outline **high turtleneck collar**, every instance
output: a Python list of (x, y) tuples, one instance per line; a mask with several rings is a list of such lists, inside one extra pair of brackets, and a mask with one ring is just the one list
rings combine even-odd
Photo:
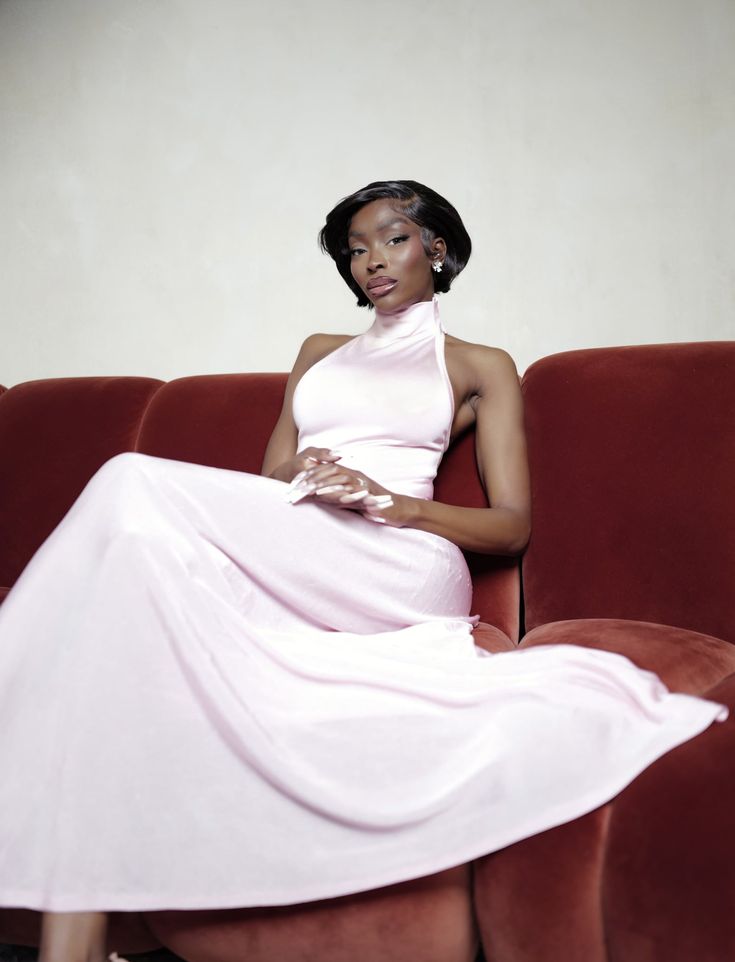
[(426, 334), (433, 333), (440, 324), (438, 306), (438, 299), (435, 294), (432, 300), (417, 302), (404, 309), (391, 313), (385, 313), (376, 308), (375, 318), (373, 323), (366, 333), (374, 338), (384, 340), (393, 340), (419, 334)]

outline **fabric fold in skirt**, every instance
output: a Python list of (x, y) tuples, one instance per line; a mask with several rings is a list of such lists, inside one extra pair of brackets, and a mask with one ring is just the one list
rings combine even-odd
[(221, 908), (296, 903), (374, 888), (446, 869), (583, 814), (614, 796), (653, 760), (726, 715), (726, 708), (704, 700), (668, 692), (658, 678), (618, 655), (562, 645), (490, 655), (472, 645), (471, 582), (460, 549), (436, 535), (371, 523), (356, 512), (284, 500), (285, 485), (272, 479), (128, 453), (106, 463), (31, 562), (0, 611), (0, 905), (59, 911)]

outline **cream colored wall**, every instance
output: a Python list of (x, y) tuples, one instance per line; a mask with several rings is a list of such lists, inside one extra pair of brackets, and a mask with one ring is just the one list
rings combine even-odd
[(474, 259), (444, 303), (445, 322), (458, 336), (506, 347), (522, 369), (540, 355), (564, 349), (611, 344), (735, 337), (735, 116), (735, 4), (730, 0), (402, 0), (291, 2), (171, 0), (3, 0), (0, 5), (1, 382), (65, 375), (137, 373), (167, 378), (192, 373), (288, 368), (300, 340), (313, 329), (359, 331), (368, 321), (314, 241), (324, 214), (337, 199), (372, 179), (403, 177), (424, 181), (449, 197), (463, 213), (475, 243)]

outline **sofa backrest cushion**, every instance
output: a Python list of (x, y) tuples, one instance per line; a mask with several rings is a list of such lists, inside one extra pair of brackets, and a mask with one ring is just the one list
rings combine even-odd
[(90, 377), (39, 380), (22, 383), (0, 394), (0, 587), (11, 587), (29, 559), (67, 511), (88, 480), (102, 464), (114, 455), (134, 448), (143, 411), (162, 382), (144, 377)]
[(265, 449), (281, 408), (287, 375), (264, 373), (189, 376), (170, 381), (162, 387), (147, 410), (136, 448), (139, 452), (161, 457), (259, 474)]
[[(286, 374), (248, 373), (185, 377), (167, 383), (157, 393), (147, 410), (136, 449), (143, 453), (259, 474), (266, 445), (281, 408), (286, 380)], [(513, 560), (470, 555), (468, 559), (475, 587), (473, 610), (514, 639), (518, 637), (519, 575), (517, 562)], [(450, 502), (472, 506), (483, 506), (487, 503), (478, 478), (474, 457), (473, 432), (469, 432), (447, 453), (437, 478), (436, 497)]]
[(533, 533), (523, 564), (526, 627), (580, 617), (625, 618), (673, 625), (735, 641), (735, 608), (732, 603), (735, 567), (735, 341), (653, 345), (573, 351), (547, 357), (532, 365), (523, 378), (533, 497)]

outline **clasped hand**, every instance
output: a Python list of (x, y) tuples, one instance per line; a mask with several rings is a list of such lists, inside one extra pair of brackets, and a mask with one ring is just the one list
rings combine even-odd
[(336, 463), (341, 456), (329, 450), (310, 447), (297, 454), (292, 463), (296, 470), (288, 487), (286, 498), (293, 505), (306, 498), (336, 507), (358, 511), (371, 520), (381, 523), (397, 523), (396, 519), (389, 515), (395, 503), (390, 492), (360, 472)]

